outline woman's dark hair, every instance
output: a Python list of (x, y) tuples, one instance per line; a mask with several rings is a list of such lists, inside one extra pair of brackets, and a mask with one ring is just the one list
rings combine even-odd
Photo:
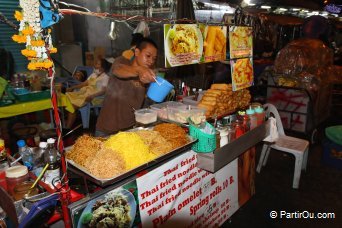
[(87, 76), (87, 71), (83, 70), (79, 70), (83, 75), (81, 82), (85, 81), (87, 79), (88, 75)]
[(137, 45), (144, 37), (141, 33), (133, 33), (132, 35), (132, 39), (130, 45), (133, 46)]
[(138, 48), (140, 50), (144, 49), (147, 45), (148, 44), (152, 45), (153, 46), (157, 49), (158, 49), (158, 46), (157, 45), (152, 39), (148, 38), (144, 38), (137, 44), (136, 48)]
[(107, 73), (108, 72), (109, 72), (110, 69), (112, 64), (105, 59), (100, 59), (101, 63), (101, 67), (105, 70), (103, 71)]

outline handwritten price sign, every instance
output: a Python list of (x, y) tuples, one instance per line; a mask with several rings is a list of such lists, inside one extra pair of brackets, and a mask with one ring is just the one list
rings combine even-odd
[(207, 226), (220, 225), (234, 213), (238, 209), (237, 168), (237, 161), (232, 162), (213, 175), (196, 167), (197, 161), (196, 153), (190, 151), (182, 155), (163, 165), (151, 172), (137, 179), (138, 194), (139, 200), (139, 208), (143, 227), (158, 227), (175, 224), (181, 220), (185, 227)]

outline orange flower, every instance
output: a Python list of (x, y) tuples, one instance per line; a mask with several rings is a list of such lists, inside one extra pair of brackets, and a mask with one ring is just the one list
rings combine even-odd
[(26, 37), (24, 36), (17, 35), (13, 35), (12, 38), (12, 40), (18, 43), (26, 43)]
[(30, 62), (27, 67), (29, 70), (37, 70), (36, 63), (32, 62)]
[(48, 69), (52, 67), (53, 65), (52, 61), (48, 60), (44, 62), (44, 68)]
[(37, 55), (36, 51), (32, 50), (24, 49), (22, 50), (21, 51), (22, 55), (26, 56), (27, 57), (36, 57)]
[(26, 27), (26, 28), (21, 31), (23, 35), (33, 35), (34, 34), (34, 30), (29, 26)]
[(44, 46), (45, 44), (46, 43), (42, 40), (32, 40), (31, 43), (32, 46)]
[(52, 53), (57, 53), (57, 48), (54, 47), (49, 50), (50, 52), (50, 53), (54, 54)]
[(19, 21), (23, 20), (23, 16), (21, 12), (17, 11), (16, 10), (14, 16), (17, 21)]

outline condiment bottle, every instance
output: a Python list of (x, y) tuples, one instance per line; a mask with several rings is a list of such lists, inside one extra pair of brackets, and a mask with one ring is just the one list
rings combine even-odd
[(8, 193), (13, 196), (14, 192), (13, 190), (16, 185), (28, 180), (29, 179), (28, 168), (25, 166), (19, 165), (17, 166), (13, 166), (7, 169), (5, 173), (6, 173), (6, 178)]
[(8, 161), (4, 161), (0, 163), (0, 186), (7, 191), (6, 173), (6, 171), (9, 167), (8, 163), (6, 162)]
[(220, 147), (222, 147), (227, 144), (228, 144), (228, 128), (226, 127), (219, 127), (218, 130), (220, 133)]
[(54, 187), (54, 183), (60, 176), (60, 166), (57, 157), (58, 156), (57, 151), (54, 146), (55, 140), (56, 139), (50, 138), (47, 141), (47, 149), (45, 153), (44, 154), (44, 159), (45, 163), (48, 163), (49, 165), (45, 173), (44, 178), (44, 182), (48, 184), (53, 188)]
[(227, 134), (228, 143), (232, 142), (236, 137), (236, 133), (235, 128), (233, 124), (229, 124), (228, 126), (227, 124), (227, 128), (228, 136)]
[(240, 120), (235, 120), (234, 125), (235, 130), (235, 134), (236, 138), (237, 138), (241, 136), (245, 133), (244, 128), (242, 124), (242, 121)]
[(246, 114), (248, 115), (250, 123), (250, 129), (252, 129), (256, 127), (257, 125), (257, 115), (256, 117), (255, 112), (254, 110), (250, 105), (249, 109), (246, 110)]
[(260, 106), (258, 107), (257, 107), (254, 109), (256, 114), (257, 120), (257, 125), (261, 125), (265, 120), (265, 114), (264, 109)]

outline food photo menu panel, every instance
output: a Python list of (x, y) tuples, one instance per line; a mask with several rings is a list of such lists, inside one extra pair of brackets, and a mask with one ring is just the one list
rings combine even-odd
[(209, 62), (224, 60), (226, 59), (227, 31), (227, 26), (210, 26), (203, 24), (164, 24), (164, 37), (165, 59), (165, 67), (172, 67), (191, 64), (195, 64)]

